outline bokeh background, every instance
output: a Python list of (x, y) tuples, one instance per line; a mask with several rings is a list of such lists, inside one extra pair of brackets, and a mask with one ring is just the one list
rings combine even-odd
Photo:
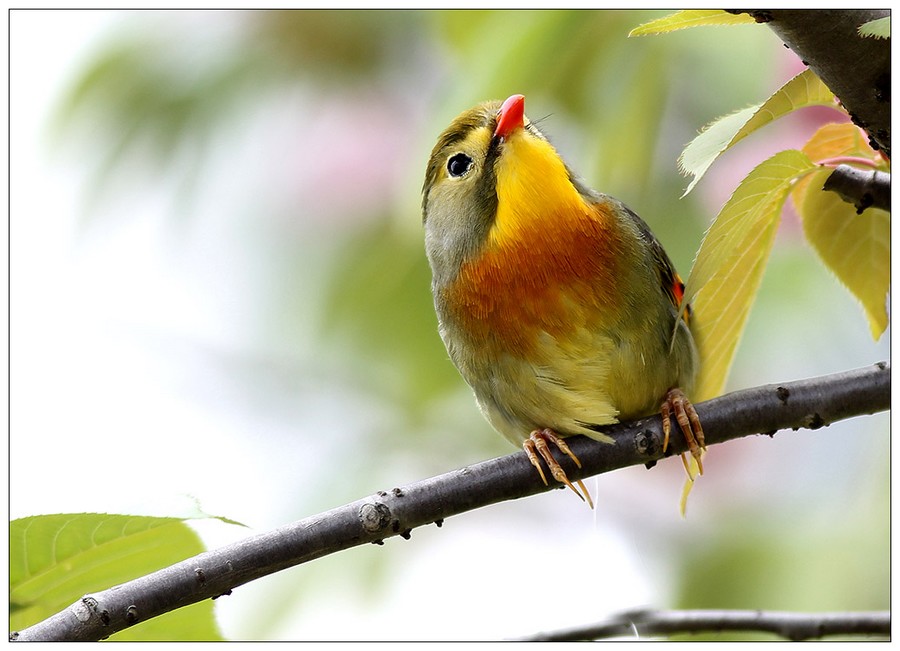
[[(200, 511), (235, 519), (260, 532), (373, 493), (514, 450), (484, 422), (437, 336), (422, 241), (420, 193), (425, 164), (436, 136), (457, 113), (480, 101), (520, 93), (571, 165), (594, 186), (625, 201), (650, 224), (685, 277), (704, 230), (742, 176), (771, 153), (801, 144), (833, 112), (809, 110), (768, 127), (724, 156), (690, 196), (679, 200), (687, 181), (676, 172), (676, 157), (701, 126), (727, 112), (762, 101), (802, 66), (764, 26), (695, 29), (657, 37), (626, 38), (629, 30), (664, 11), (18, 11), (10, 13), (11, 516), (89, 511), (185, 516)], [(581, 624), (636, 606), (859, 611), (889, 607), (889, 417), (883, 414), (825, 428), (738, 441), (712, 448), (684, 519), (677, 513), (683, 473), (678, 459), (590, 479), (596, 512), (561, 490), (480, 510), (377, 546), (355, 548), (256, 582), (215, 603), (221, 629), (231, 639), (499, 639)], [(789, 208), (728, 384), (733, 389), (833, 372), (889, 358), (888, 335), (873, 343), (859, 306), (815, 257)], [(210, 546), (243, 538), (249, 530), (215, 521), (194, 525)]]

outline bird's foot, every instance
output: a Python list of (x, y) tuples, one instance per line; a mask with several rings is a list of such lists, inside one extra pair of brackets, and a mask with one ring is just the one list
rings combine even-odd
[[(690, 453), (696, 462), (701, 476), (703, 472), (702, 454), (705, 450), (705, 439), (699, 418), (692, 404), (681, 390), (676, 387), (668, 391), (665, 399), (660, 408), (662, 420), (664, 438), (663, 443), (663, 453), (667, 450), (671, 429), (670, 416), (674, 416), (687, 442)], [(689, 476), (691, 475), (686, 458), (683, 453), (681, 457)]]
[(563, 469), (553, 456), (548, 444), (551, 443), (568, 456), (580, 469), (581, 463), (562, 438), (549, 429), (534, 430), (528, 439), (524, 440), (523, 447), (531, 463), (538, 471), (545, 485), (548, 483), (541, 465), (541, 458), (547, 465), (553, 478), (569, 487), (574, 492), (593, 509), (593, 504), (590, 494), (580, 479), (575, 481), (580, 490), (571, 483)]

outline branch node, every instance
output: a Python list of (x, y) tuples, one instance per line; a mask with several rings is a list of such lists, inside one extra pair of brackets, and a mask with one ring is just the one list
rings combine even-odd
[(805, 427), (811, 430), (816, 430), (828, 425), (819, 413), (814, 413), (807, 417)]
[(125, 611), (125, 619), (128, 624), (131, 625), (135, 624), (139, 619), (138, 615), (138, 611), (136, 605), (132, 604), (127, 607)]
[(360, 508), (358, 514), (360, 522), (366, 533), (373, 534), (381, 532), (388, 528), (393, 518), (389, 507), (385, 504), (381, 502), (366, 502)]

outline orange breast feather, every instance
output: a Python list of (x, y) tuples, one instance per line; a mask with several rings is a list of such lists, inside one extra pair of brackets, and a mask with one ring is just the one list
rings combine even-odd
[(516, 354), (527, 354), (537, 343), (542, 330), (556, 338), (564, 337), (567, 332), (584, 327), (602, 327), (604, 322), (615, 320), (621, 303), (618, 299), (617, 266), (622, 256), (622, 241), (615, 227), (615, 220), (597, 206), (589, 206), (579, 197), (579, 203), (551, 213), (519, 219), (514, 228), (501, 229), (502, 234), (489, 237), (483, 252), (463, 265), (455, 281), (445, 289), (445, 297), (454, 319), (469, 335), (482, 344)]

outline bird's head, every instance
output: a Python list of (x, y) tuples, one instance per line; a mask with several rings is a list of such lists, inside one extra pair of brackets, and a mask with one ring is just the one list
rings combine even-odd
[(524, 95), (513, 95), (503, 102), (485, 102), (460, 114), (439, 137), (429, 159), (423, 191), (423, 219), (426, 231), (426, 247), (436, 276), (451, 278), (462, 263), (487, 245), (502, 245), (520, 236), (523, 230), (552, 229), (554, 218), (568, 206), (580, 210), (585, 204), (572, 175), (554, 148), (524, 113)]

